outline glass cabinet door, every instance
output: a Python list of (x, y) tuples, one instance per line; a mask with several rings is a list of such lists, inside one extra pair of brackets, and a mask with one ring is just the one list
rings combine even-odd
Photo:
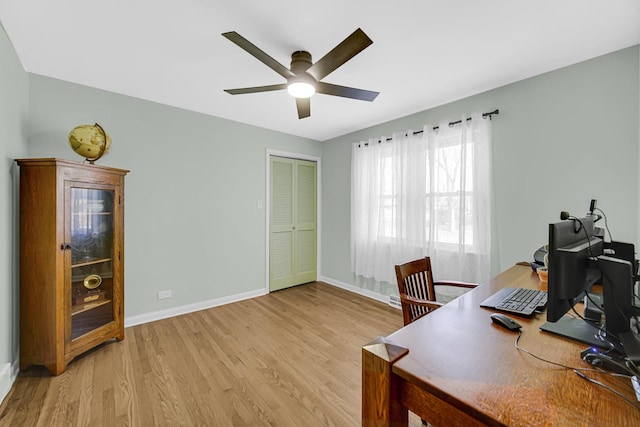
[(114, 321), (113, 302), (113, 278), (114, 198), (116, 192), (112, 190), (81, 188), (71, 187), (71, 198), (71, 244), (71, 339), (73, 340), (95, 329)]

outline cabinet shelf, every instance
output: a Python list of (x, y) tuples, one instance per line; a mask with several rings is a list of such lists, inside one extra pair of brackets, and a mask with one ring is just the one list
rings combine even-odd
[(72, 265), (71, 268), (74, 268), (86, 266), (98, 264), (109, 262), (113, 259), (110, 258), (100, 258), (102, 259), (97, 259), (84, 262), (78, 263)]
[(70, 214), (74, 216), (89, 215), (103, 215), (101, 216), (111, 215), (112, 213), (108, 211), (83, 211), (79, 212), (73, 212)]
[(84, 304), (72, 305), (71, 314), (73, 316), (83, 313), (109, 303), (113, 301), (110, 299), (105, 299), (100, 301), (87, 303)]

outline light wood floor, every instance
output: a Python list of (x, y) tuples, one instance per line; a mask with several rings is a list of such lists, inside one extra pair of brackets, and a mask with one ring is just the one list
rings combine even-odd
[[(382, 303), (321, 283), (311, 283), (252, 299), (126, 329), (125, 341), (105, 344), (73, 361), (62, 375), (52, 378), (44, 368), (33, 367), (21, 373), (0, 408), (0, 426), (158, 426), (173, 425), (196, 426), (355, 426), (361, 425), (361, 347), (378, 336), (385, 336), (403, 326), (401, 312)], [(411, 425), (419, 425), (418, 417), (411, 417)]]

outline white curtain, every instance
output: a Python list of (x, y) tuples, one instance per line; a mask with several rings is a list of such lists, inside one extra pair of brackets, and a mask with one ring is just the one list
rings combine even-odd
[(435, 278), (481, 282), (490, 279), (491, 226), (491, 120), (475, 112), (469, 121), (463, 116), (459, 124), (439, 123), (436, 131), (433, 126), (425, 126), (421, 133), (412, 131), (353, 144), (351, 166), (351, 252), (352, 270), (355, 274), (381, 281), (396, 283), (394, 265), (425, 256), (431, 256)]

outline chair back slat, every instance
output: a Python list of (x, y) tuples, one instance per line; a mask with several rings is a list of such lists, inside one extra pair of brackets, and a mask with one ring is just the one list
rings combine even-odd
[[(395, 266), (400, 295), (405, 294), (410, 297), (425, 300), (435, 301), (435, 290), (433, 282), (430, 259), (426, 257), (400, 265)], [(426, 314), (432, 310), (427, 307), (410, 304), (402, 302), (403, 316), (405, 325)]]

